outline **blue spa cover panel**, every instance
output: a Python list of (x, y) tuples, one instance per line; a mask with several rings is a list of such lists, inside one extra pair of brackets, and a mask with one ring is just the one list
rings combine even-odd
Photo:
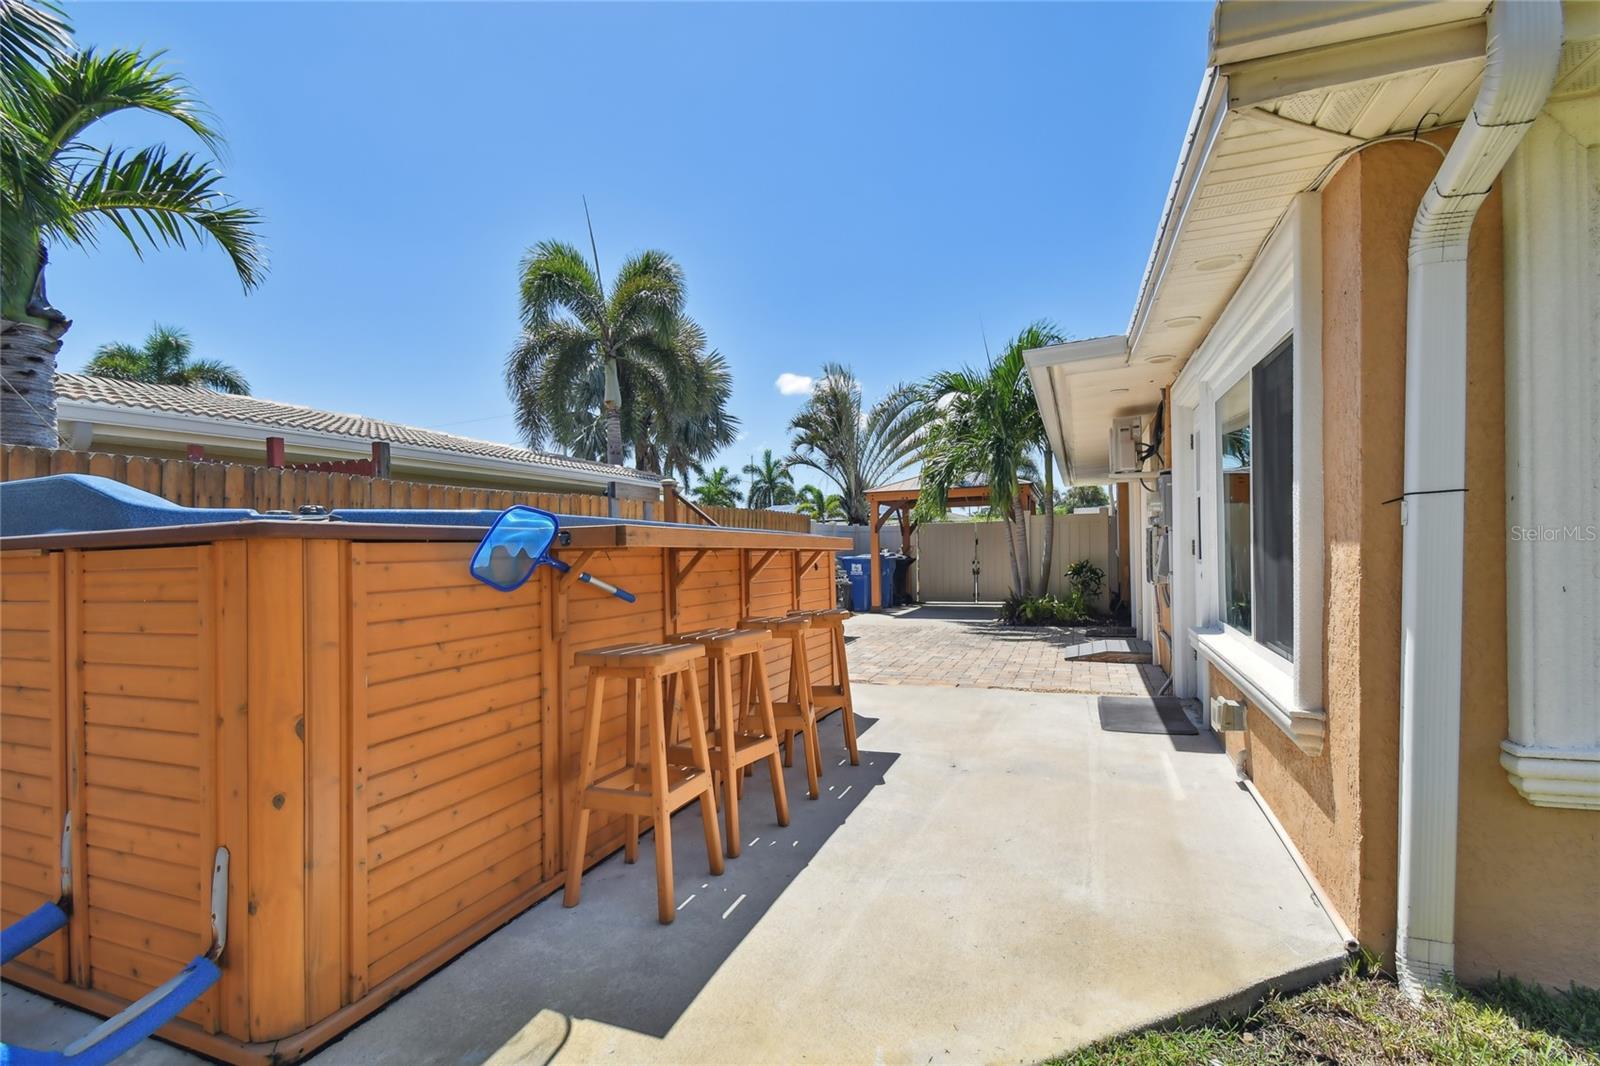
[[(504, 511), (496, 509), (471, 509), (461, 510), (439, 509), (383, 509), (341, 508), (331, 512), (332, 517), (341, 521), (356, 523), (463, 526), (489, 528)], [(557, 515), (561, 526), (614, 524), (619, 520), (603, 517), (567, 515)], [(630, 519), (631, 524), (664, 524), (660, 523), (641, 523)]]
[(262, 517), (256, 511), (245, 509), (185, 507), (111, 479), (81, 474), (67, 474), (0, 483), (0, 536), (27, 536), (57, 533), (92, 532), (231, 521)]
[(490, 527), (502, 512), (494, 509), (397, 509), (375, 508), (341, 508), (330, 512), (333, 518), (345, 522), (358, 523)]

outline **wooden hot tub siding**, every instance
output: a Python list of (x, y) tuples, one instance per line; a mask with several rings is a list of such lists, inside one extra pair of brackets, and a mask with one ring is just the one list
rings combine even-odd
[[(68, 929), (6, 969), (5, 977), (107, 1014), (164, 980), (207, 945), (210, 859), (219, 843), (230, 848), (229, 939), (222, 981), (163, 1035), (234, 1062), (294, 1058), (323, 1043), (557, 887), (565, 871), (563, 839), (575, 781), (586, 675), (571, 662), (575, 651), (734, 622), (741, 615), (833, 606), (833, 551), (710, 549), (679, 583), (671, 580), (697, 552), (634, 547), (593, 551), (582, 566), (639, 597), (632, 606), (544, 570), (515, 594), (492, 591), (466, 573), (473, 542), (381, 542), (285, 537), (166, 547), (0, 553), (0, 730), (0, 907), (8, 924), (58, 893), (60, 822), (73, 811), (74, 916)], [(621, 764), (623, 695), (614, 693), (602, 736), (601, 763)], [(590, 834), (589, 863), (621, 847), (621, 820), (601, 817)], [(787, 647), (774, 645), (767, 660), (776, 693), (787, 683)], [(827, 646), (817, 637), (809, 649), (817, 681), (827, 678)]]

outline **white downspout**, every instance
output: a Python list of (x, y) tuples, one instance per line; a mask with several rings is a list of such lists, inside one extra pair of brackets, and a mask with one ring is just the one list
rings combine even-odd
[[(1498, 0), (1487, 15), (1487, 53), (1480, 93), (1416, 213), (1410, 244), (1407, 320), (1404, 493), (1400, 504), (1403, 529), (1402, 644), (1397, 970), (1402, 987), (1414, 994), (1454, 971), (1454, 919), (1460, 736), (1465, 484), (1467, 258), (1469, 233), (1476, 214), (1500, 172), (1542, 108), (1554, 80), (1563, 40), (1559, 0)], [(1496, 501), (1475, 501), (1474, 506), (1500, 509)]]

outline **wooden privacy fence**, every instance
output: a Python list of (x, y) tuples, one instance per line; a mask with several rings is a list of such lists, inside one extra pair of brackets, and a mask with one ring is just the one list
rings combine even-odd
[[(147, 491), (184, 506), (296, 511), (303, 506), (336, 508), (463, 509), (503, 509), (518, 503), (564, 514), (607, 516), (610, 502), (603, 494), (559, 493), (421, 483), (357, 475), (175, 458), (168, 459), (9, 445), (0, 450), (0, 482), (74, 472), (102, 476)], [(714, 507), (705, 509), (719, 526), (809, 533), (809, 521), (802, 516), (780, 512)], [(618, 499), (616, 516), (630, 519), (661, 518), (659, 507), (646, 516), (646, 500)], [(684, 508), (679, 520), (698, 521)]]

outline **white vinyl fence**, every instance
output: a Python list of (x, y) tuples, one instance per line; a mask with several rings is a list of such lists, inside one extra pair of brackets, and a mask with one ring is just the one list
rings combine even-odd
[[(919, 526), (912, 538), (917, 559), (916, 580), (920, 599), (926, 602), (994, 602), (1004, 599), (1011, 590), (1011, 569), (1005, 522), (935, 522)], [(1109, 588), (1117, 573), (1115, 516), (1111, 514), (1054, 515), (1055, 539), (1048, 591), (1063, 596), (1070, 586), (1064, 575), (1068, 566), (1082, 559), (1090, 560), (1107, 574), (1097, 606), (1101, 611), (1109, 609)], [(1034, 582), (1038, 582), (1043, 566), (1043, 543), (1046, 515), (1029, 516), (1029, 546)]]

